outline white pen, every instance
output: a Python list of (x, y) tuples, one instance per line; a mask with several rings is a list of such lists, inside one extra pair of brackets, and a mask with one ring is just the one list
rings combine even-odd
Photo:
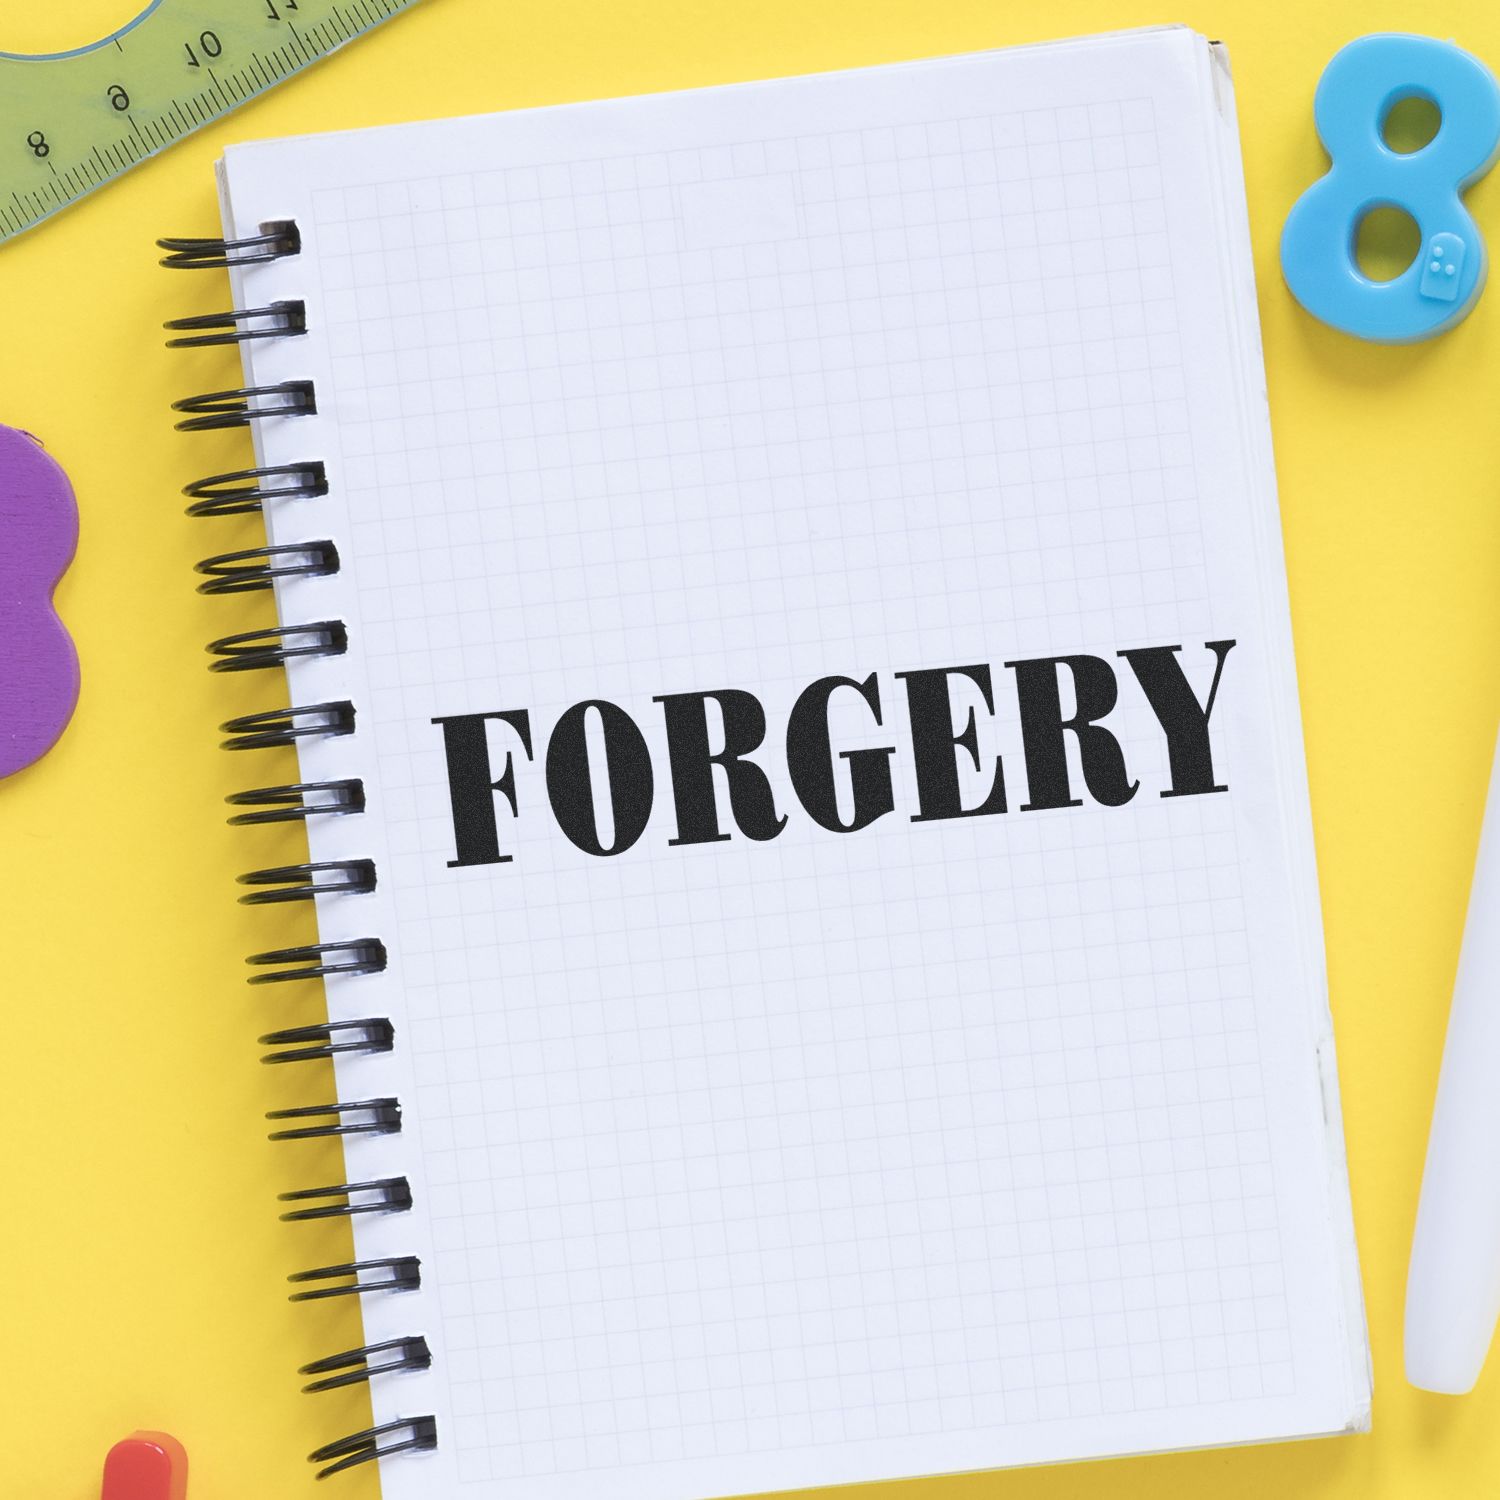
[(1408, 1278), (1405, 1323), (1405, 1368), (1410, 1384), (1431, 1391), (1459, 1395), (1471, 1390), (1481, 1372), (1500, 1310), (1500, 751), (1497, 747), (1473, 879), (1427, 1153)]

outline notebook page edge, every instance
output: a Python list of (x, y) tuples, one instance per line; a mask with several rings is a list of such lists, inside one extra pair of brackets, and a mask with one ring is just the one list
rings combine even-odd
[(960, 53), (946, 53), (917, 58), (699, 85), (687, 88), (550, 103), (422, 120), (395, 122), (338, 130), (227, 143), (221, 161), (243, 171), (242, 162), (261, 153), (337, 150), (354, 139), (383, 138), (476, 126), (498, 119), (559, 117), (610, 110), (626, 100), (638, 104), (658, 100), (729, 94), (788, 83), (813, 82), (878, 71), (923, 72), (967, 64), (999, 54), (1009, 57), (1072, 50), (1081, 55), (1104, 49), (1159, 42), (1165, 38), (1195, 34), (1188, 25), (1173, 22), (1139, 26)]
[(1210, 40), (1205, 49), (1220, 168), (1217, 177), (1230, 256), (1228, 305), (1235, 311), (1247, 434), (1259, 460), (1256, 486), (1262, 543), (1270, 558), (1275, 597), (1266, 599), (1262, 626), (1281, 635), (1285, 662), (1278, 728), (1283, 767), (1283, 826), (1288, 832), (1288, 854), (1305, 892), (1298, 906), (1308, 969), (1317, 976), (1320, 1004), (1309, 1021), (1324, 1107), (1330, 1223), (1338, 1257), (1348, 1368), (1349, 1417), (1339, 1431), (1368, 1432), (1371, 1422), (1373, 1367), (1353, 1211), (1327, 964), (1295, 649), (1286, 572), (1271, 421), (1233, 73), (1228, 45)]

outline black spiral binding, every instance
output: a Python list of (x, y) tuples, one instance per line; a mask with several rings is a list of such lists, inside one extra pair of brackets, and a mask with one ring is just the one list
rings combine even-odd
[(270, 669), (297, 657), (325, 657), (343, 654), (347, 649), (347, 632), (342, 621), (321, 621), (309, 625), (265, 628), (224, 637), (210, 643), (206, 650), (221, 659), (209, 664), (211, 672), (231, 672)]
[[(265, 500), (292, 498), (318, 498), (328, 493), (325, 468), (320, 460), (305, 463), (244, 470), (209, 476), (185, 486), (184, 492), (194, 503), (187, 507), (187, 515), (195, 517), (227, 516), (262, 511)], [(287, 480), (285, 484), (273, 484), (268, 481)]]
[[(327, 1390), (368, 1382), (375, 1375), (405, 1371), (419, 1371), (429, 1369), (433, 1360), (425, 1339), (418, 1337), (396, 1339), (350, 1351), (308, 1364), (300, 1368), (298, 1373), (304, 1375), (319, 1375), (324, 1377), (302, 1388), (306, 1393)], [(372, 1362), (372, 1357), (384, 1354), (390, 1357), (377, 1364)]]
[(215, 238), (169, 238), (158, 240), (158, 247), (167, 252), (160, 264), (171, 269), (210, 269), (245, 266), (278, 260), (300, 253), (301, 239), (297, 225), (289, 221), (276, 221), (262, 225), (260, 235), (234, 240)]
[(339, 556), (332, 541), (324, 539), (302, 543), (267, 546), (214, 555), (197, 563), (194, 570), (206, 576), (206, 581), (198, 585), (198, 592), (213, 595), (271, 590), (278, 579), (303, 576), (316, 577), (331, 576), (339, 571)]
[(167, 347), (186, 348), (229, 345), (271, 338), (294, 336), (306, 332), (306, 305), (300, 301), (275, 302), (263, 308), (246, 309), (170, 320), (164, 325), (168, 330), (183, 332), (189, 336), (167, 339)]
[[(315, 501), (330, 490), (325, 464), (312, 460), (211, 475), (186, 486), (189, 516), (204, 518), (260, 512), (269, 504)], [(324, 538), (220, 553), (197, 564), (200, 592), (215, 596), (273, 589), (279, 578), (332, 576), (341, 568), (336, 545)], [(315, 415), (318, 405), (313, 381), (295, 380), (207, 392), (173, 403), (180, 431), (215, 431), (265, 420)], [(348, 628), (338, 619), (282, 625), (222, 637), (209, 645), (210, 671), (230, 673), (275, 669), (292, 659), (341, 655), (348, 650)], [(229, 796), (231, 825), (259, 825), (363, 814), (365, 785), (352, 778), (256, 788)], [(392, 1052), (397, 1040), (389, 1018), (369, 1017), (279, 1029), (259, 1037), (263, 1063), (281, 1065)], [(380, 973), (388, 964), (382, 940), (366, 937), (273, 950), (250, 955), (250, 984), (265, 985)], [(223, 748), (239, 752), (354, 734), (356, 708), (346, 700), (250, 712), (223, 723)], [(320, 895), (359, 895), (375, 890), (378, 875), (373, 860), (355, 859), (270, 867), (243, 874), (241, 902), (258, 905), (306, 901)], [(169, 348), (219, 347), (306, 334), (309, 314), (303, 301), (285, 300), (264, 306), (171, 320)], [(273, 1111), (271, 1141), (292, 1141), (397, 1134), (402, 1128), (401, 1102), (393, 1097), (318, 1104)], [(412, 1335), (335, 1354), (300, 1368), (309, 1394), (335, 1390), (431, 1368), (433, 1356), (424, 1336)], [(414, 1201), (408, 1180), (398, 1176), (301, 1189), (279, 1195), (285, 1221), (304, 1222), (409, 1212)], [(319, 1267), (290, 1276), (293, 1302), (416, 1291), (421, 1287), (421, 1262), (413, 1255)], [(162, 239), (163, 265), (176, 269), (218, 269), (267, 263), (299, 254), (302, 240), (295, 222), (276, 221), (243, 239)], [(385, 1458), (437, 1448), (436, 1420), (429, 1415), (393, 1421), (337, 1440), (309, 1454), (321, 1478)]]

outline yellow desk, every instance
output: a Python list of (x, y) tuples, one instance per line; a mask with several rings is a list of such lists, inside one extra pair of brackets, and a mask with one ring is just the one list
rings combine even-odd
[[(0, 1225), (0, 1494), (18, 1500), (94, 1500), (107, 1446), (136, 1426), (163, 1426), (189, 1445), (193, 1500), (374, 1499), (372, 1475), (315, 1487), (303, 1456), (317, 1443), (365, 1424), (359, 1395), (299, 1396), (296, 1366), (359, 1341), (352, 1307), (287, 1304), (285, 1273), (340, 1258), (338, 1232), (277, 1223), (273, 1194), (331, 1164), (314, 1150), (266, 1143), (262, 1112), (308, 1098), (306, 1084), (260, 1066), (253, 1037), (277, 1023), (276, 1002), (242, 984), (242, 956), (286, 934), (286, 923), (234, 904), (233, 875), (298, 847), (225, 827), (222, 801), (240, 770), (215, 750), (214, 724), (247, 705), (242, 684), (204, 671), (207, 638), (267, 621), (267, 605), (196, 597), (190, 563), (254, 531), (183, 519), (180, 485), (249, 456), (239, 434), (189, 443), (171, 432), (169, 400), (231, 381), (222, 351), (165, 351), (161, 320), (222, 303), (222, 283), (157, 269), (154, 236), (217, 232), (212, 163), (228, 141), (867, 64), (1177, 19), (1230, 43), (1237, 78), (1284, 514), (1353, 1184), (1377, 1375), (1373, 1436), (888, 1486), (893, 1499), (1137, 1500), (1164, 1495), (1382, 1500), (1493, 1495), (1500, 1486), (1500, 1359), (1468, 1400), (1418, 1395), (1401, 1378), (1401, 1303), (1422, 1155), (1500, 695), (1500, 288), (1455, 332), (1418, 348), (1370, 349), (1319, 328), (1294, 307), (1277, 274), (1276, 242), (1287, 207), (1323, 166), (1310, 115), (1315, 78), (1341, 42), (1372, 29), (1419, 29), (1454, 36), (1500, 69), (1500, 12), (1487, 0), (1400, 6), (1381, 1), (1071, 0), (1031, 6), (962, 0), (428, 0), (418, 10), (0, 251), (0, 420), (40, 434), (76, 481), (83, 545), (58, 599), (82, 652), (84, 692), (72, 729), (43, 762), (0, 786), (0, 1102), (7, 1176)], [(78, 44), (130, 19), (133, 0), (70, 0), (69, 6), (0, 9), (0, 47), (29, 51)], [(1500, 171), (1469, 200), (1492, 240), (1500, 239)]]

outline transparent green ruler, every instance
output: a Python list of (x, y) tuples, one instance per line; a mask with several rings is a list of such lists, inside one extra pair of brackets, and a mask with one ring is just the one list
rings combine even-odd
[(37, 56), (0, 52), (0, 242), (19, 234), (179, 140), (415, 4), (419, 0), (153, 0), (132, 22), (94, 44), (65, 52)]

